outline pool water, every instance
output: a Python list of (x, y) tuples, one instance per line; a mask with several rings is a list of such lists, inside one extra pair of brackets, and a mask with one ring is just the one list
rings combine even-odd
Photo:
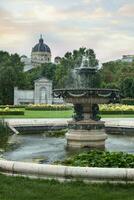
[[(47, 137), (44, 135), (39, 134), (41, 135), (14, 135), (10, 138), (9, 143), (14, 144), (14, 148), (9, 149), (3, 153), (2, 157), (8, 160), (21, 161), (27, 162), (46, 163), (52, 163), (55, 161), (64, 159), (68, 154), (68, 152), (65, 147), (66, 145), (66, 139), (63, 137)], [(134, 153), (134, 137), (128, 136), (126, 136), (108, 135), (108, 139), (106, 141), (106, 150), (111, 151), (121, 151), (130, 153)]]

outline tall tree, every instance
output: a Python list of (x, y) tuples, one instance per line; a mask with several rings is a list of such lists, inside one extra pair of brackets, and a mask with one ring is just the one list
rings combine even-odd
[(17, 86), (23, 88), (25, 80), (24, 81), (23, 65), (20, 60), (20, 58), (18, 54), (14, 54), (10, 55), (6, 52), (4, 52), (0, 51), (0, 103), (3, 104), (13, 104), (14, 91), (14, 87)]

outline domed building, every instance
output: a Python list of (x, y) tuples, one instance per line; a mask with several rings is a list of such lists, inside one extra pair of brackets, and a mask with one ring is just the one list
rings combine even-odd
[(39, 41), (39, 43), (35, 45), (32, 49), (31, 58), (31, 64), (35, 67), (40, 65), (44, 63), (48, 63), (51, 62), (51, 51), (48, 45), (44, 43), (44, 41), (42, 37), (42, 36), (41, 34)]

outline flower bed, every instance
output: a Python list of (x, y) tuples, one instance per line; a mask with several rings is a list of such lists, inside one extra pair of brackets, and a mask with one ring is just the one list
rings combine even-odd
[(100, 108), (100, 113), (103, 114), (134, 114), (134, 106), (130, 105), (115, 104), (111, 104), (107, 105), (108, 104), (104, 104), (99, 106)]
[(96, 151), (92, 150), (92, 151), (81, 153), (77, 155), (75, 155), (63, 161), (61, 161), (57, 162), (64, 165), (75, 166), (79, 166), (86, 167), (84, 166), (95, 167), (111, 167), (128, 168), (134, 168), (134, 156), (133, 154), (129, 154), (121, 152), (114, 152)]
[(16, 109), (11, 109), (8, 107), (7, 107), (3, 109), (0, 108), (0, 115), (24, 115), (24, 111)]
[(28, 110), (32, 110), (37, 111), (35, 110), (39, 111), (38, 110), (50, 111), (53, 110), (51, 111), (56, 111), (60, 110), (58, 111), (67, 110), (71, 110), (72, 108), (72, 106), (62, 105), (47, 104), (32, 104), (28, 105), (25, 109)]
[(0, 105), (0, 109), (1, 108), (3, 109), (7, 107), (10, 108), (24, 108), (28, 105)]

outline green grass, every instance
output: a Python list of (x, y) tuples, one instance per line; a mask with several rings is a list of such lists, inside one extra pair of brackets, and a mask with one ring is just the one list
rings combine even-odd
[[(0, 117), (7, 118), (71, 118), (73, 114), (73, 111), (72, 110), (58, 111), (35, 111), (25, 110), (25, 114), (23, 115), (0, 115)], [(117, 115), (101, 115), (103, 119), (104, 118), (134, 118), (134, 117), (133, 113), (132, 115), (119, 115), (115, 114)], [(25, 109), (20, 109), (23, 110)]]
[(69, 118), (73, 115), (73, 111), (72, 110), (60, 111), (33, 111), (25, 110), (25, 114), (23, 115), (17, 115), (19, 116), (15, 115), (9, 115), (11, 116), (7, 115), (2, 116), (5, 118)]
[(55, 181), (41, 180), (35, 179), (31, 180), (27, 178), (17, 177), (7, 177), (3, 175), (0, 175), (0, 200), (123, 200), (121, 199), (128, 200), (134, 200), (134, 185), (121, 185), (99, 184), (85, 184), (81, 182), (61, 183), (59, 183)]

